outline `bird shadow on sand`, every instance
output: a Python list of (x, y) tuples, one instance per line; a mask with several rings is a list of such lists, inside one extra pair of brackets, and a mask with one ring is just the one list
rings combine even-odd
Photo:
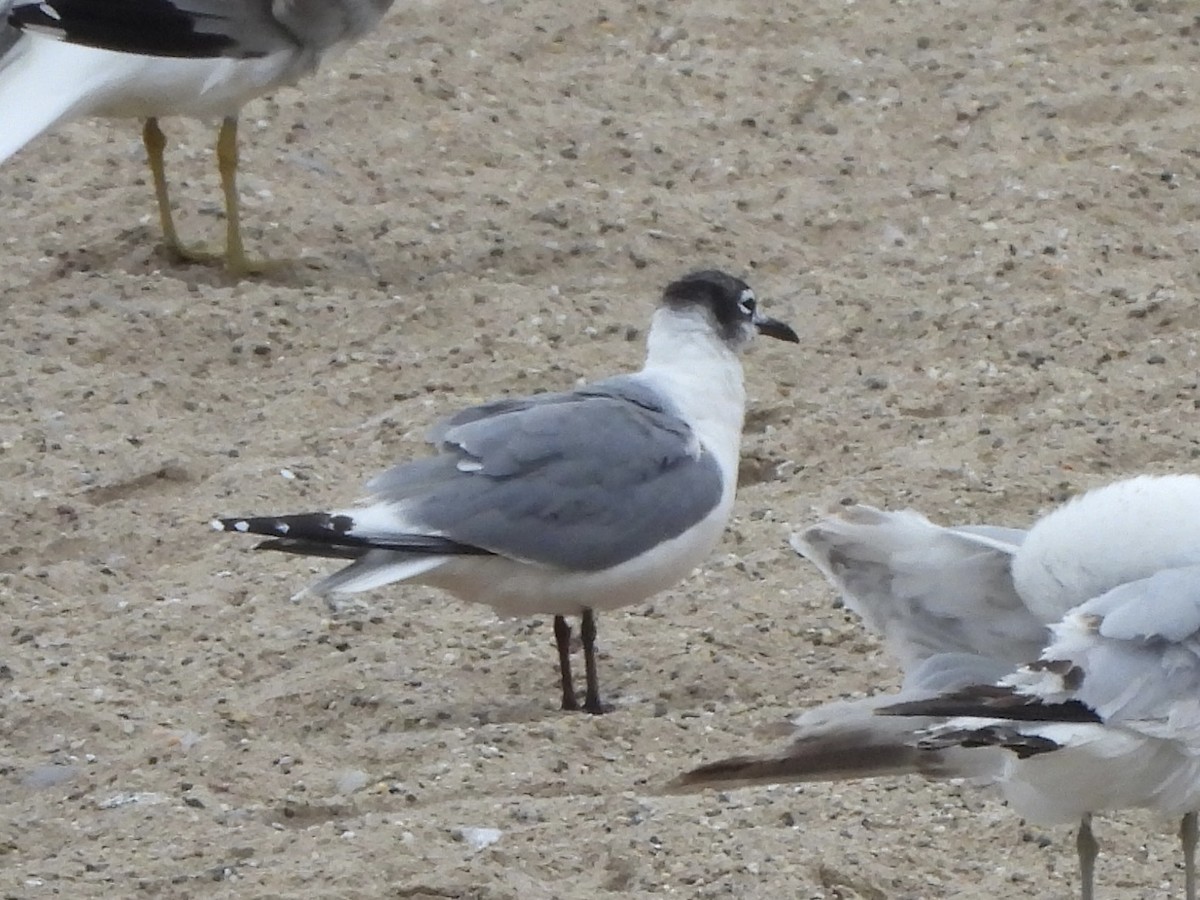
[[(55, 249), (49, 253), (50, 262), (34, 280), (38, 283), (51, 283), (79, 275), (96, 275), (121, 274), (136, 277), (162, 277), (180, 281), (195, 289), (229, 287), (242, 283), (268, 285), (287, 288), (317, 288), (359, 282), (365, 287), (377, 287), (378, 278), (368, 260), (336, 253), (329, 257), (301, 256), (295, 258), (268, 256), (261, 271), (243, 274), (228, 271), (219, 259), (198, 261), (182, 259), (163, 243), (148, 226), (127, 229), (110, 238), (71, 248)], [(263, 253), (272, 253), (276, 248), (263, 247)]]

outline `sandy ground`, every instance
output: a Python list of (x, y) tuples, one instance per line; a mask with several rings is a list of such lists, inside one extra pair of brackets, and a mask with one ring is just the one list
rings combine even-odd
[[(848, 499), (923, 510), (942, 521), (1024, 524), (1068, 495), (1127, 473), (1196, 467), (1200, 119), (1194, 5), (1184, 2), (784, 2), (579, 3), (400, 2), (380, 31), (305, 83), (246, 109), (242, 186), (252, 247), (305, 261), (277, 278), (234, 284), (212, 268), (172, 266), (163, 258), (135, 122), (84, 121), (60, 128), (0, 167), (0, 508), (7, 537), (0, 545), (0, 895), (6, 897), (539, 897), (1068, 898), (1078, 889), (1070, 829), (1029, 827), (987, 794), (912, 780), (665, 797), (657, 789), (685, 767), (777, 741), (789, 712), (896, 684), (897, 672), (785, 538), (821, 510)], [(559, 713), (549, 620), (504, 620), (422, 588), (389, 588), (348, 619), (287, 597), (327, 565), (252, 554), (249, 543), (209, 532), (210, 515), (306, 509), (353, 499), (366, 476), (413, 452), (438, 415), (497, 394), (559, 388), (640, 363), (647, 316), (664, 282), (704, 265), (744, 273), (769, 309), (802, 332), (801, 346), (759, 345), (746, 362), (750, 401), (739, 504), (725, 540), (706, 567), (650, 605), (600, 617), (602, 683), (618, 711), (601, 718)], [(1158, 898), (1183, 889), (1172, 825), (1135, 813), (1099, 819), (1101, 897)], [(168, 120), (170, 172), (185, 233), (216, 236), (221, 223), (209, 128)], [(485, 848), (475, 827), (500, 832)]]

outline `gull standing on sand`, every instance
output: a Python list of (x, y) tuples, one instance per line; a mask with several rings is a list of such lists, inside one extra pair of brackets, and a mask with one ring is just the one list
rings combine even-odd
[(1200, 808), (1200, 476), (1136, 476), (1087, 493), (1041, 519), (1028, 533), (988, 527), (940, 528), (914, 512), (888, 513), (859, 506), (810, 528), (793, 541), (798, 550), (814, 561), (905, 664), (906, 678), (901, 693), (823, 705), (798, 717), (792, 745), (777, 755), (730, 758), (695, 769), (674, 782), (677, 789), (794, 781), (814, 781), (918, 773), (933, 778), (969, 777), (997, 783), (1017, 813), (1039, 823), (1080, 822), (1077, 844), (1083, 900), (1092, 898), (1097, 846), (1090, 823), (1092, 813), (1140, 806), (1181, 817), (1187, 898), (1195, 900), (1196, 809)]
[[(240, 276), (263, 270), (265, 263), (248, 258), (242, 240), (236, 179), (238, 114), (246, 102), (314, 71), (325, 54), (361, 38), (378, 24), (393, 0), (48, 0), (0, 0), (0, 16), (8, 6), (7, 27), (0, 37), (0, 164), (57, 123), (90, 115), (144, 118), (143, 139), (152, 175), (165, 242), (172, 254), (189, 261), (223, 260), (229, 272)], [(216, 146), (226, 214), (226, 246), (222, 254), (184, 246), (174, 226), (164, 166), (165, 139), (157, 119), (173, 115), (222, 119)]]
[(745, 401), (742, 369), (738, 355), (759, 334), (795, 343), (800, 339), (789, 326), (762, 314), (747, 283), (720, 271), (701, 271), (668, 284), (650, 325), (645, 366), (636, 373), (607, 378), (571, 391), (502, 399), (464, 410), (434, 426), (429, 439), (439, 453), (394, 467), (368, 482), (366, 504), (332, 512), (216, 520), (216, 529), (270, 536), (259, 548), (354, 561), (306, 590), (317, 595), (353, 594), (402, 580), (439, 587), (463, 599), (487, 604), (506, 615), (552, 614), (560, 665), (563, 710), (577, 709), (569, 658), (570, 627), (565, 616), (580, 615), (587, 684), (584, 711), (602, 712), (595, 660), (595, 612), (638, 603), (678, 582), (709, 555), (725, 528), (734, 502)]

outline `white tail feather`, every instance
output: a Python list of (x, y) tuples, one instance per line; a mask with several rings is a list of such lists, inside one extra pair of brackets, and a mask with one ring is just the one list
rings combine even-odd
[(447, 557), (406, 554), (383, 550), (372, 550), (342, 569), (304, 589), (291, 599), (297, 600), (309, 595), (324, 597), (368, 591), (394, 582), (411, 580), (447, 562)]
[(0, 61), (0, 162), (5, 161), (31, 141), (60, 122), (93, 113), (107, 100), (111, 86), (124, 80), (127, 74), (123, 68), (137, 66), (137, 57), (99, 51), (35, 36), (27, 36), (20, 39)]

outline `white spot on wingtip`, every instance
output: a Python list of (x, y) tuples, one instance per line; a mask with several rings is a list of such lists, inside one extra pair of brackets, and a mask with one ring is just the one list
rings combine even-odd
[(225, 526), (221, 521), (217, 519), (212, 519), (210, 523), (211, 528), (216, 531), (225, 531)]
[(250, 527), (248, 522), (244, 520), (240, 520), (234, 523), (234, 529), (239, 532), (244, 533), (248, 532)]
[(276, 530), (279, 534), (286, 535), (290, 530), (290, 526), (285, 522), (278, 522), (276, 525)]
[(41, 3), (39, 6), (39, 10), (45, 15), (57, 21), (61, 21), (62, 17), (52, 5), (48, 3)]
[(286, 480), (295, 480), (297, 477), (295, 473), (290, 469), (284, 468), (279, 471), (280, 476)]

